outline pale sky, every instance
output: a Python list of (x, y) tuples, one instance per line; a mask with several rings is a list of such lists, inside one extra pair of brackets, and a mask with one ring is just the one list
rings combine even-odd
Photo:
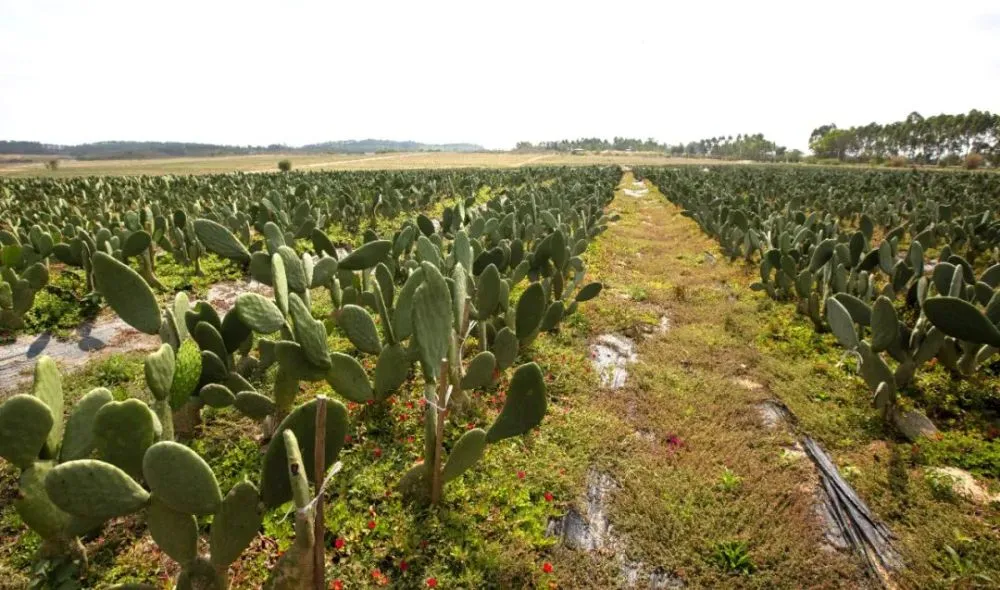
[(812, 128), (831, 121), (843, 126), (902, 119), (914, 109), (924, 114), (1000, 109), (1000, 0), (788, 2), (631, 0), (400, 2), (268, 2), (204, 0), (54, 1), (0, 0), (0, 138), (65, 144), (105, 140), (149, 140), (241, 144), (302, 144), (341, 139), (379, 138), (433, 143), (472, 142), (491, 148), (510, 148), (517, 142), (596, 136), (650, 137), (675, 143), (713, 136), (760, 132), (784, 145), (805, 149)]

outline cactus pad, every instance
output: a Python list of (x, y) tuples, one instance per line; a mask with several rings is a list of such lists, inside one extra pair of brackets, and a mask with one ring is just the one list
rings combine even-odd
[(150, 354), (145, 358), (144, 367), (146, 382), (155, 399), (164, 400), (168, 398), (173, 381), (175, 369), (175, 356), (173, 348), (167, 344), (162, 344), (156, 352)]
[(78, 460), (61, 464), (53, 468), (45, 478), (45, 489), (53, 503), (63, 511), (72, 515), (102, 521), (133, 513), (145, 506), (149, 500), (149, 494), (125, 472), (111, 464), (95, 460)]
[(347, 337), (358, 350), (370, 354), (379, 354), (382, 348), (375, 323), (370, 314), (361, 307), (354, 305), (346, 305), (337, 313), (337, 322)]
[(224, 498), (220, 509), (216, 514), (212, 523), (210, 540), (211, 552), (211, 562), (219, 569), (224, 570), (239, 557), (256, 535), (261, 525), (264, 514), (258, 491), (253, 484), (245, 481), (235, 485)]
[(100, 459), (120, 468), (135, 479), (141, 477), (143, 456), (147, 450), (155, 441), (154, 415), (147, 405), (136, 399), (131, 399), (121, 402), (110, 402), (102, 406), (95, 415), (94, 422), (95, 445)]
[(157, 498), (176, 511), (198, 515), (214, 514), (220, 507), (222, 500), (221, 493), (215, 476), (208, 464), (196, 453), (184, 445), (170, 441), (164, 441), (149, 447), (142, 461), (142, 468), (147, 484), (152, 492)]
[(542, 371), (536, 363), (529, 363), (520, 366), (514, 373), (509, 385), (506, 401), (500, 414), (487, 433), (487, 441), (493, 443), (508, 437), (525, 434), (540, 423), (544, 417), (547, 405), (546, 392)]
[(279, 308), (270, 300), (256, 293), (243, 293), (236, 299), (235, 309), (241, 321), (257, 333), (264, 334), (269, 334), (280, 330), (285, 323), (285, 319)]
[(107, 301), (110, 307), (127, 323), (136, 329), (147, 334), (154, 335), (159, 333), (161, 317), (156, 298), (150, 287), (136, 271), (109, 255), (98, 251), (93, 257), (93, 273), (96, 289)]
[(38, 458), (53, 427), (54, 420), (50, 409), (41, 400), (29, 395), (19, 394), (10, 398), (0, 406), (0, 456), (9, 461), (22, 470), (28, 469)]
[(473, 466), (481, 459), (487, 444), (487, 433), (483, 430), (478, 428), (465, 432), (456, 443), (448, 457), (442, 473), (443, 481), (447, 482), (457, 477)]
[(103, 406), (113, 401), (112, 393), (104, 388), (96, 388), (81, 398), (74, 406), (67, 420), (59, 457), (61, 462), (88, 458), (95, 448), (94, 423), (98, 412)]
[(146, 522), (151, 536), (161, 550), (183, 566), (197, 557), (198, 524), (194, 515), (172, 509), (153, 493), (146, 515)]

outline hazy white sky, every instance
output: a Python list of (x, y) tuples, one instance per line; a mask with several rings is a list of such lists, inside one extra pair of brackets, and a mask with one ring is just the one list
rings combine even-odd
[(368, 137), (429, 142), (475, 142), (490, 148), (511, 148), (516, 141), (623, 135), (677, 142), (724, 134), (760, 132), (790, 147), (804, 148), (813, 127), (832, 121), (842, 126), (900, 119), (914, 109), (926, 115), (979, 108), (1000, 111), (1000, 1), (911, 1), (675, 2), (665, 0), (449, 2), (296, 2), (149, 0), (72, 2), (0, 0), (0, 138), (69, 143), (114, 139), (191, 141), (234, 144), (303, 143)]

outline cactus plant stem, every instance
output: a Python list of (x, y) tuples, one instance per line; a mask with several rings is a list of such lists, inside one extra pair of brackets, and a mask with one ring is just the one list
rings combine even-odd
[(327, 406), (327, 399), (325, 395), (318, 395), (316, 399), (317, 405), (316, 412), (314, 456), (314, 471), (316, 482), (316, 489), (314, 531), (313, 557), (314, 561), (314, 584), (315, 590), (325, 590), (325, 557), (324, 552), (325, 544), (323, 540), (325, 536), (324, 507), (324, 496), (323, 485), (325, 470), (325, 450)]
[(446, 395), (448, 384), (448, 360), (442, 360), (437, 394), (436, 407), (433, 411), (437, 411), (437, 417), (435, 437), (435, 449), (432, 470), (432, 488), (431, 503), (436, 506), (439, 502), (442, 492), (442, 474), (444, 423), (447, 411), (447, 402)]

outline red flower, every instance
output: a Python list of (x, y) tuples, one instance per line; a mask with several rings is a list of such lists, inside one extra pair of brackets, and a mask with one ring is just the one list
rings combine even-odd
[(438, 583), (436, 578), (432, 577), (426, 580), (426, 583), (427, 587), (432, 588), (436, 588)]
[(343, 590), (344, 586), (343, 582), (339, 579), (335, 579), (330, 585), (330, 590)]
[(408, 401), (407, 403), (406, 401), (406, 407), (410, 409), (414, 409), (414, 405), (412, 401)]
[(414, 436), (410, 435), (411, 436), (407, 436), (406, 439), (408, 443), (413, 443), (415, 440)]
[(345, 543), (344, 539), (340, 538), (336, 538), (334, 542), (334, 548), (338, 550), (342, 549), (344, 547)]
[(517, 472), (517, 477), (522, 480), (525, 479), (526, 475), (525, 471), (521, 470)]
[(400, 414), (399, 420), (402, 422), (408, 420), (408, 414), (404, 413), (402, 414)]
[(471, 430), (475, 428), (475, 423), (471, 422), (467, 424), (467, 430)]
[(409, 565), (405, 560), (401, 560), (399, 565), (399, 569), (404, 572), (408, 570)]
[(553, 500), (553, 496), (551, 492), (546, 492), (544, 495), (545, 500), (548, 502), (552, 502)]
[(374, 404), (374, 400), (366, 400), (366, 405), (371, 406)]
[(373, 452), (375, 458), (380, 458), (382, 455), (382, 451), (380, 447), (376, 447)]
[(367, 525), (368, 529), (370, 530), (374, 530), (376, 527), (376, 523), (374, 520), (370, 520)]
[(352, 442), (352, 437), (349, 433), (348, 435), (345, 435), (345, 439), (344, 440), (345, 444), (351, 444)]
[(553, 569), (553, 568), (552, 564), (548, 562), (544, 562), (542, 568), (543, 572), (547, 574), (552, 573)]

